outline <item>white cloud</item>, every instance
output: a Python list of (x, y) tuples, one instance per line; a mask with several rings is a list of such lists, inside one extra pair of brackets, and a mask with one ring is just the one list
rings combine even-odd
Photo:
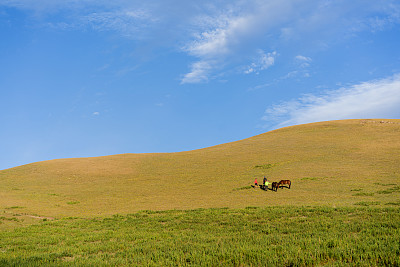
[(129, 3), (129, 2), (118, 0), (110, 2), (102, 0), (67, 0), (63, 1), (51, 0), (39, 0), (35, 1), (25, 0), (0, 0), (0, 5), (9, 6), (29, 11), (28, 14), (33, 16), (41, 26), (65, 30), (74, 29), (83, 29), (90, 28), (99, 31), (114, 31), (120, 33), (122, 36), (136, 39), (140, 39), (145, 33), (148, 28), (158, 21), (157, 17), (153, 16), (151, 9), (144, 5), (134, 1)]
[[(97, 31), (115, 31), (125, 37), (137, 40), (151, 40), (155, 46), (173, 46), (193, 58), (188, 73), (182, 76), (182, 83), (207, 81), (217, 71), (236, 63), (236, 67), (248, 65), (249, 59), (256, 57), (258, 49), (266, 51), (274, 51), (285, 41), (309, 43), (315, 47), (319, 44), (329, 45), (343, 36), (350, 36), (364, 30), (381, 30), (400, 22), (400, 5), (397, 0), (378, 1), (368, 0), (340, 1), (326, 1), (304, 0), (291, 1), (273, 0), (266, 1), (260, 0), (227, 0), (217, 1), (205, 0), (200, 2), (171, 0), (159, 1), (117, 0), (113, 1), (97, 0), (0, 0), (0, 6), (8, 6), (28, 10), (27, 14), (36, 14), (45, 21), (44, 25), (65, 29), (89, 27)], [(276, 57), (266, 57), (265, 64), (257, 67), (265, 69), (272, 65), (270, 60)], [(310, 62), (308, 57), (300, 55), (297, 58), (306, 67)], [(257, 72), (257, 68), (249, 66), (248, 73)], [(206, 61), (209, 67), (201, 67)], [(284, 53), (283, 48), (280, 53)]]
[(279, 122), (272, 128), (278, 128), (286, 126), (322, 121), (342, 119), (371, 118), (386, 118), (393, 115), (400, 116), (400, 73), (392, 77), (384, 79), (371, 81), (336, 90), (329, 91), (320, 95), (306, 95), (299, 99), (273, 106), (266, 110), (263, 120), (271, 122)]
[[(248, 31), (250, 27), (251, 17), (228, 17), (227, 15), (223, 15), (215, 19), (214, 21), (210, 22), (216, 25), (214, 29), (202, 32), (195, 35), (195, 40), (190, 43), (185, 47), (183, 49), (192, 55), (199, 57), (216, 57), (223, 56), (231, 52), (231, 46), (234, 46), (233, 41)], [(207, 18), (208, 21), (212, 19)]]
[(244, 72), (245, 74), (256, 73), (258, 74), (259, 72), (268, 68), (274, 65), (276, 56), (277, 56), (277, 52), (276, 51), (269, 53), (265, 54), (265, 52), (261, 50), (258, 50), (258, 56), (257, 60), (250, 65), (251, 66), (248, 66)]
[(32, 11), (37, 15), (41, 16), (47, 14), (57, 12), (61, 10), (81, 10), (86, 9), (92, 7), (96, 7), (98, 8), (102, 6), (106, 6), (110, 7), (111, 5), (107, 4), (107, 2), (103, 0), (97, 0), (99, 1), (93, 0), (34, 0), (36, 1), (28, 0), (0, 0), (0, 5), (8, 6), (27, 10)]
[(204, 82), (208, 81), (209, 74), (211, 69), (212, 69), (212, 63), (207, 61), (200, 61), (193, 63), (191, 67), (191, 72), (185, 74), (181, 81), (182, 84), (189, 83), (195, 83)]
[[(182, 84), (189, 83), (195, 83), (207, 81), (213, 69), (223, 64), (225, 57), (234, 52), (234, 40), (240, 39), (240, 35), (244, 34), (247, 31), (249, 22), (248, 23), (249, 18), (241, 17), (230, 17), (224, 14), (214, 19), (209, 17), (197, 18), (203, 22), (198, 23), (208, 28), (211, 25), (216, 26), (210, 30), (207, 30), (194, 34), (195, 39), (181, 49), (185, 52), (200, 59), (199, 61), (192, 64), (190, 73), (185, 74), (181, 82)], [(208, 62), (213, 61), (213, 66)]]
[(88, 14), (84, 16), (80, 16), (76, 21), (81, 26), (88, 26), (98, 31), (102, 31), (107, 30), (113, 31), (120, 32), (123, 36), (131, 38), (140, 39), (141, 35), (137, 33), (145, 32), (143, 31), (158, 20), (153, 18), (149, 12), (143, 9), (122, 9), (122, 10), (99, 12), (93, 12)]
[(309, 57), (304, 56), (300, 55), (297, 55), (295, 58), (296, 60), (304, 62), (310, 62), (313, 60)]
[[(259, 1), (254, 1), (246, 2), (236, 1), (237, 6), (231, 5), (226, 10), (220, 11), (216, 14), (197, 17), (194, 21), (194, 25), (198, 27), (193, 35), (194, 40), (190, 41), (182, 50), (192, 56), (196, 57), (200, 62), (212, 60), (213, 62), (212, 68), (208, 70), (209, 74), (222, 66), (227, 64), (231, 57), (236, 58), (240, 61), (240, 58), (254, 57), (255, 54), (259, 54), (259, 40), (264, 38), (266, 32), (281, 22), (287, 19), (293, 11), (292, 4), (286, 4), (279, 1), (271, 1), (267, 2)], [(247, 68), (248, 73), (265, 69), (274, 64), (275, 55), (274, 52), (261, 57), (260, 62), (253, 63), (255, 66)], [(204, 72), (199, 72), (203, 77), (202, 79), (193, 79), (193, 83), (197, 80), (201, 81), (205, 79)], [(189, 74), (194, 78), (193, 68)]]
[(309, 72), (308, 73), (312, 60), (312, 58), (305, 56), (301, 55), (297, 55), (295, 58), (295, 63), (297, 66), (297, 70), (293, 71), (292, 71), (282, 78), (283, 79), (287, 79), (297, 77), (303, 77), (307, 78), (311, 76)]
[[(220, 11), (197, 17), (192, 24), (194, 28), (193, 40), (188, 42), (182, 50), (195, 58), (196, 61), (214, 60), (216, 69), (221, 65), (228, 66), (231, 59), (235, 57), (235, 64), (243, 65), (243, 62), (254, 56), (257, 49), (268, 47), (270, 50), (282, 41), (298, 41), (302, 40), (303, 44), (308, 40), (311, 45), (320, 44), (328, 45), (353, 34), (359, 23), (367, 25), (363, 29), (369, 29), (374, 26), (366, 22), (378, 12), (380, 20), (385, 19), (385, 23), (375, 23), (386, 27), (389, 20), (393, 23), (394, 19), (387, 19), (387, 17), (394, 18), (399, 12), (389, 11), (388, 6), (392, 5), (399, 6), (393, 2), (384, 4), (374, 4), (373, 0), (364, 1), (358, 0), (349, 4), (345, 1), (315, 1), (311, 0), (287, 1), (270, 0), (270, 1), (254, 0), (250, 1), (232, 1), (232, 5), (226, 5), (219, 8)], [(295, 59), (301, 62), (303, 68), (308, 67), (312, 59), (299, 54)], [(257, 72), (256, 68), (249, 66), (245, 72), (249, 73)], [(215, 71), (214, 67), (208, 71), (210, 75)], [(304, 76), (311, 76), (307, 72)]]
[(271, 53), (265, 54), (265, 53), (261, 51), (260, 65), (260, 69), (263, 70), (273, 65), (275, 61), (275, 57), (277, 56), (277, 52), (275, 51)]

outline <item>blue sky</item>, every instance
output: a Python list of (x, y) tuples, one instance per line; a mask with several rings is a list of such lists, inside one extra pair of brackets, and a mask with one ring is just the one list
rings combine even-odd
[(234, 0), (193, 1), (189, 0), (109, 1), (95, 0), (0, 0), (0, 170), (32, 162), (60, 158), (99, 156), (126, 153), (174, 152), (196, 149), (243, 139), (281, 127), (319, 121), (356, 118), (400, 118), (400, 1), (340, 0), (336, 1)]

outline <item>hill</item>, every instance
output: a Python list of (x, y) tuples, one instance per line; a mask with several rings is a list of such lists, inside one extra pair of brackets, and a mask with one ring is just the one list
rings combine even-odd
[[(62, 159), (40, 162), (0, 171), (0, 209), (6, 212), (50, 217), (111, 215), (117, 213), (126, 214), (141, 210), (160, 210), (223, 207), (239, 208), (249, 206), (314, 205), (332, 206), (375, 205), (379, 206), (399, 205), (400, 183), (400, 120), (349, 120), (314, 123), (283, 128), (239, 141), (187, 152), (146, 154), (127, 154), (90, 158)], [(259, 190), (249, 187), (257, 176), (260, 182), (265, 174), (271, 182), (289, 178), (293, 183), (291, 189), (281, 188), (276, 192)]]

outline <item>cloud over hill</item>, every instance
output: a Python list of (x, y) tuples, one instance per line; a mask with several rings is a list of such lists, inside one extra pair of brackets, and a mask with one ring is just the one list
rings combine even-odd
[(265, 113), (264, 120), (274, 119), (276, 121), (281, 121), (274, 127), (277, 128), (292, 125), (331, 120), (365, 118), (386, 118), (390, 117), (394, 114), (400, 115), (400, 73), (391, 77), (379, 80), (375, 80), (341, 88), (337, 90), (326, 91), (325, 93), (316, 95), (311, 94), (305, 95), (301, 98), (279, 104), (268, 108)]

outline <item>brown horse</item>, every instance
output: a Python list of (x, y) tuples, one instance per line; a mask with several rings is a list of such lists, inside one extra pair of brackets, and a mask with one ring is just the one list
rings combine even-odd
[(281, 185), (288, 185), (289, 190), (291, 186), (291, 181), (289, 180), (282, 180), (280, 181), (278, 186), (281, 187), (283, 186)]
[(277, 190), (279, 187), (279, 183), (277, 182), (273, 182), (272, 185), (272, 191), (277, 191)]

